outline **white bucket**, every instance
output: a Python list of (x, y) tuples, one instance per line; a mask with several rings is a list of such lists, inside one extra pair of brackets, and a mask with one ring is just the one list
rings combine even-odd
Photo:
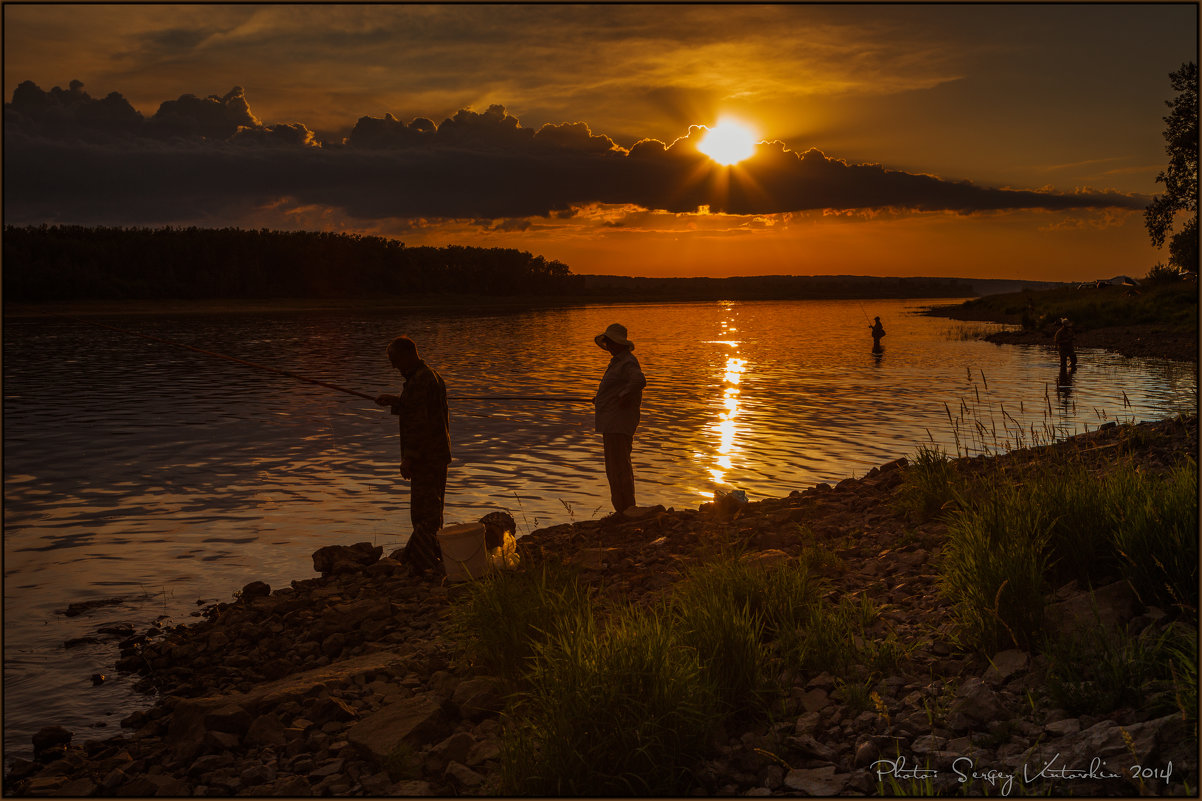
[(481, 577), (491, 569), (485, 537), (485, 526), (479, 522), (446, 526), (436, 533), (443, 559), (444, 568), (448, 579), (452, 581), (466, 581)]

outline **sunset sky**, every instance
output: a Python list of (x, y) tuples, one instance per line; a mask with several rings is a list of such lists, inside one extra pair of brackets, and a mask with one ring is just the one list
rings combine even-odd
[[(385, 235), (415, 246), (455, 244), (518, 248), (564, 262), (575, 272), (656, 276), (796, 274), (918, 275), (1073, 280), (1143, 274), (1168, 255), (1150, 246), (1142, 215), (1166, 163), (1162, 134), (1172, 71), (1197, 57), (1197, 4), (455, 5), (44, 5), (4, 5), (4, 217), (8, 225), (51, 223), (328, 230)], [(725, 167), (697, 150), (704, 133), (728, 116), (756, 132), (752, 156)]]

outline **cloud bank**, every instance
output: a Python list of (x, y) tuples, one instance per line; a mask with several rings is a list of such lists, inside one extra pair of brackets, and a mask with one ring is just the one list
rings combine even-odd
[(627, 204), (655, 211), (763, 215), (816, 210), (882, 210), (968, 214), (998, 210), (1144, 208), (1147, 198), (1110, 191), (1078, 190), (1070, 193), (995, 188), (890, 169), (877, 164), (850, 164), (813, 149), (794, 151), (780, 141), (761, 143), (752, 157), (730, 168), (718, 166), (694, 147), (704, 129), (695, 127), (671, 144), (647, 138), (626, 149), (579, 121), (525, 128), (499, 104), (480, 112), (464, 109), (438, 124), (427, 118), (361, 117), (343, 142), (323, 142), (302, 123), (268, 125), (254, 115), (242, 89), (202, 98), (190, 94), (162, 103), (154, 115), (146, 118), (117, 92), (96, 100), (77, 82), (45, 92), (29, 81), (18, 86), (5, 110), (4, 201), (10, 224), (49, 222), (120, 225), (194, 224), (280, 204), (332, 208), (357, 219), (498, 219), (559, 216), (590, 204)]

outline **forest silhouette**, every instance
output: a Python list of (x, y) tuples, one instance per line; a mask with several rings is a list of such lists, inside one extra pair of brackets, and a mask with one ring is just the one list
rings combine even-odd
[(566, 264), (514, 249), (461, 246), (410, 247), (395, 239), (347, 233), (197, 228), (121, 228), (42, 225), (4, 228), (4, 300), (19, 303), (87, 300), (204, 299), (307, 299), (362, 298), (391, 299), (475, 297), (486, 298), (530, 297), (571, 301), (804, 299), (938, 297), (965, 297), (977, 294), (968, 280), (948, 278), (889, 278), (858, 276), (766, 276), (661, 278), (573, 274)]

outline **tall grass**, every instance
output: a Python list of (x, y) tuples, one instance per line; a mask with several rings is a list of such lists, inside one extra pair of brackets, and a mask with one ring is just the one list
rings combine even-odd
[(563, 626), (578, 621), (592, 612), (590, 591), (568, 567), (545, 563), (525, 570), (497, 572), (462, 586), (460, 590), (463, 594), (451, 607), (450, 625), (469, 656), (489, 672), (515, 684), (521, 681), (536, 646)]
[(905, 473), (897, 497), (898, 505), (905, 511), (909, 511), (923, 518), (930, 518), (941, 512), (953, 497), (957, 481), (956, 470), (948, 454), (936, 446), (919, 446)]
[(717, 702), (703, 672), (697, 650), (683, 645), (662, 611), (627, 608), (600, 629), (591, 616), (582, 616), (536, 645), (527, 689), (516, 697), (501, 746), (502, 788), (506, 793), (569, 796), (678, 794), (693, 784), (691, 769), (702, 755), (717, 715)]
[(1105, 714), (1125, 706), (1148, 707), (1161, 714), (1178, 710), (1184, 715), (1197, 717), (1197, 634), (1182, 627), (1171, 626), (1159, 632), (1148, 630), (1136, 636), (1096, 623), (1088, 627), (1051, 640), (1046, 644), (1045, 653), (1048, 659), (1048, 693), (1054, 703), (1075, 714)]
[(1011, 646), (1029, 648), (1042, 627), (1048, 540), (1051, 521), (1045, 510), (1032, 505), (1020, 489), (1004, 485), (974, 496), (961, 496), (959, 502), (962, 508), (949, 522), (949, 538), (944, 550), (941, 572), (941, 587), (954, 604), (953, 614), (965, 645), (983, 649), (997, 649)]
[(1197, 616), (1198, 598), (1198, 532), (1199, 528), (1197, 463), (1190, 459), (1172, 469), (1163, 479), (1140, 474), (1132, 483), (1137, 487), (1116, 510), (1112, 536), (1115, 548), (1122, 559), (1131, 582), (1143, 601), (1181, 609)]
[(689, 569), (665, 599), (644, 609), (622, 604), (603, 612), (570, 572), (546, 567), (499, 574), (472, 585), (452, 606), (452, 619), (469, 653), (487, 667), (512, 678), (501, 748), (503, 791), (516, 794), (609, 795), (681, 794), (695, 788), (693, 769), (704, 755), (711, 735), (725, 721), (768, 714), (773, 679), (780, 670), (830, 671), (839, 677), (862, 665), (856, 677), (895, 666), (905, 651), (895, 636), (875, 637), (866, 631), (878, 618), (876, 607), (865, 598), (826, 601), (827, 584), (819, 579), (806, 555), (767, 567), (730, 555)]

